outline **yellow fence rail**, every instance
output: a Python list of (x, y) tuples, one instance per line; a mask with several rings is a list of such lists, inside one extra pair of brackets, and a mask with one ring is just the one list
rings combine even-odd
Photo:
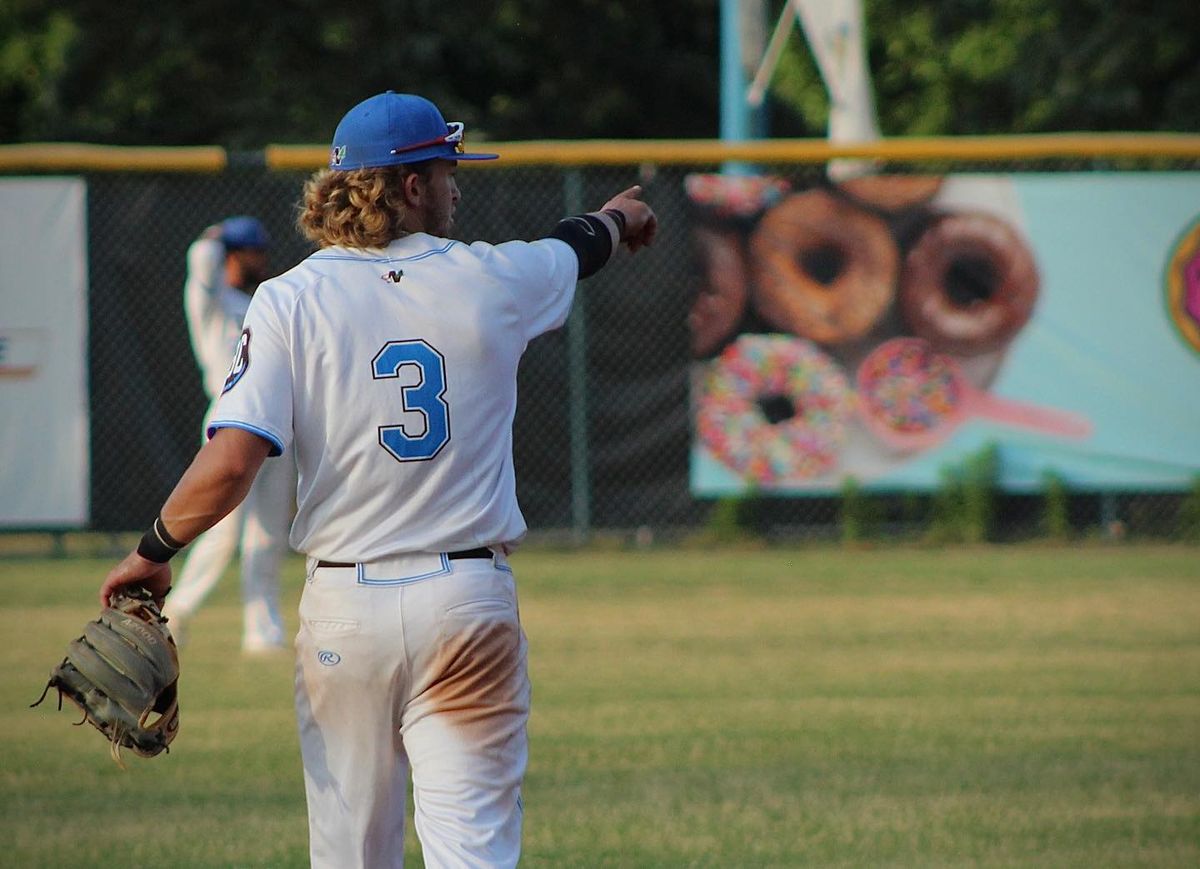
[[(915, 164), (946, 161), (1092, 160), (1113, 159), (1144, 160), (1200, 160), (1200, 135), (1176, 133), (1091, 134), (1092, 133), (1007, 136), (903, 137), (858, 144), (834, 144), (822, 139), (774, 139), (731, 143), (712, 140), (562, 140), (474, 143), (502, 155), (500, 161), (463, 164), (474, 167), (621, 165), (703, 165), (734, 161), (775, 164), (818, 163), (844, 158)], [(63, 171), (96, 172), (219, 172), (233, 163), (264, 165), (273, 170), (313, 170), (326, 164), (329, 148), (317, 145), (271, 145), (258, 152), (232, 154), (221, 147), (130, 147), (59, 143), (0, 145), (0, 173)]]
[(0, 145), (0, 172), (92, 171), (97, 172), (148, 171), (175, 172), (215, 172), (225, 170), (228, 161), (225, 149), (215, 146), (187, 147), (132, 147), (66, 143), (29, 143), (31, 144)]

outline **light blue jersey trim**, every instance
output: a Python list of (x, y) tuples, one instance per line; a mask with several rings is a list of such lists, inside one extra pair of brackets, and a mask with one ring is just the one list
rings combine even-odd
[(269, 454), (272, 457), (283, 455), (284, 446), (281, 440), (274, 434), (264, 429), (245, 423), (237, 421), (214, 420), (209, 424), (206, 434), (211, 440), (216, 430), (223, 428), (235, 428), (247, 431), (263, 438), (271, 443), (273, 448)]
[(451, 573), (450, 561), (445, 553), (440, 553), (441, 569), (422, 574), (391, 579), (367, 579), (364, 575), (364, 567), (362, 563), (357, 564), (357, 580), (358, 584), (370, 586), (398, 586), (405, 585), (431, 578), (446, 575)]
[(418, 261), (429, 257), (447, 253), (453, 246), (463, 243), (456, 240), (452, 240), (440, 248), (428, 250), (408, 257), (370, 257), (339, 255), (335, 255), (319, 252), (310, 256), (309, 260), (342, 261), (381, 263), (385, 264), (392, 263)]

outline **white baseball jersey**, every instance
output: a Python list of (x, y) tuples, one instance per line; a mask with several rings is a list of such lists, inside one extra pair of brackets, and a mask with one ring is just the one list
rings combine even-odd
[(294, 448), (299, 472), (298, 509), (291, 533), (292, 547), (314, 558), (364, 563), (406, 552), (441, 552), (517, 542), (527, 529), (515, 497), (512, 440), (518, 362), (531, 338), (563, 324), (572, 303), (578, 270), (577, 254), (560, 239), (466, 244), (418, 232), (392, 242), (387, 248), (366, 251), (335, 247), (316, 252), (286, 274), (260, 285), (249, 308), (241, 345), (208, 430), (232, 426), (252, 431), (272, 442), (274, 455)]
[(210, 400), (220, 395), (229, 365), (230, 355), (238, 344), (251, 296), (227, 284), (224, 275), (225, 248), (218, 239), (200, 238), (189, 247), (187, 258), (188, 271), (184, 294), (185, 312), (194, 353), (201, 370), (204, 388)]

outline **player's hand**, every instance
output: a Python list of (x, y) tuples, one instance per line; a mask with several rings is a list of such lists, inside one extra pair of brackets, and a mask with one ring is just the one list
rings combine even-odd
[(620, 211), (625, 216), (625, 225), (622, 240), (632, 252), (653, 243), (657, 230), (657, 219), (651, 207), (640, 200), (644, 189), (639, 185), (635, 185), (613, 197), (604, 205), (602, 210), (613, 209)]
[(99, 597), (102, 608), (108, 606), (112, 594), (121, 587), (134, 584), (138, 584), (150, 591), (157, 605), (161, 608), (171, 585), (171, 570), (168, 563), (158, 563), (147, 560), (134, 551), (110, 571), (100, 589)]

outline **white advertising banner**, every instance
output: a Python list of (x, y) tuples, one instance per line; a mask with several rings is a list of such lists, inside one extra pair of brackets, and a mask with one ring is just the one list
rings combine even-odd
[(71, 178), (0, 179), (0, 528), (81, 527), (89, 522), (89, 419), (87, 381), (87, 298), (86, 187), (83, 180)]

